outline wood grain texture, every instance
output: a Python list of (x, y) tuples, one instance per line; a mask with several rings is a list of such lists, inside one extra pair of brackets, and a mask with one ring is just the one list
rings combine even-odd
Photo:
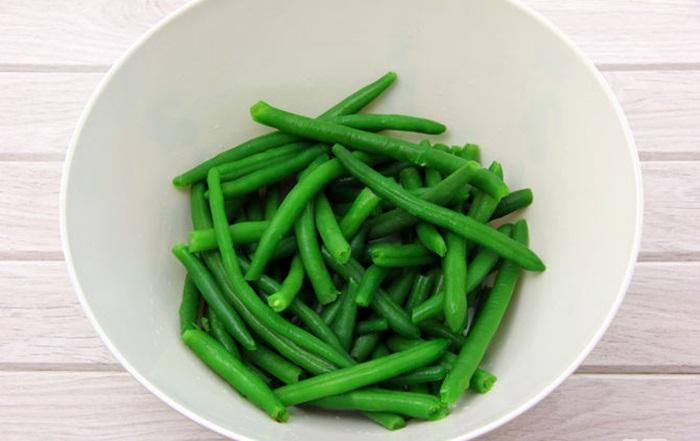
[[(62, 164), (57, 162), (0, 162), (0, 259), (10, 260), (49, 259), (60, 259), (62, 254), (58, 226), (58, 197)], [(640, 260), (700, 260), (700, 162), (670, 162), (643, 162), (642, 169), (645, 193), (645, 209), (643, 234)]]
[[(0, 114), (5, 115), (0, 121), (0, 160), (62, 160), (81, 111), (104, 73), (0, 72)], [(700, 99), (700, 71), (627, 71), (623, 72), (606, 72), (605, 76), (620, 101), (631, 124), (642, 159), (700, 159)]]
[[(159, 20), (182, 5), (187, 0), (92, 0), (88, 1), (62, 0), (4, 0), (0, 13), (0, 63), (6, 69), (41, 69), (43, 65), (52, 64), (71, 69), (97, 65), (109, 66), (142, 34)], [(597, 63), (614, 67), (653, 63), (677, 64), (700, 63), (700, 11), (695, 0), (543, 0), (525, 0), (524, 3), (538, 11), (559, 27)]]
[[(223, 439), (182, 416), (161, 402), (125, 373), (2, 372), (0, 376), (0, 389), (4, 392), (0, 404), (0, 423), (5, 441), (51, 440), (56, 441), (94, 439), (155, 441), (160, 440), (183, 440), (198, 441)], [(536, 407), (482, 440), (519, 441), (563, 440), (570, 441), (620, 441), (626, 438), (665, 438), (671, 441), (693, 441), (700, 432), (700, 420), (697, 409), (683, 404), (693, 400), (700, 392), (700, 378), (696, 376), (617, 376), (580, 374), (573, 376)], [(629, 412), (633, 402), (635, 413)]]
[[(605, 336), (581, 367), (581, 372), (675, 372), (700, 373), (700, 320), (700, 298), (697, 294), (697, 288), (700, 284), (700, 263), (639, 263), (625, 301)], [(101, 342), (85, 316), (70, 285), (65, 267), (63, 262), (0, 262), (0, 292), (13, 294), (0, 297), (0, 321), (4, 328), (3, 339), (0, 339), (0, 369), (85, 369), (122, 370), (118, 364)]]

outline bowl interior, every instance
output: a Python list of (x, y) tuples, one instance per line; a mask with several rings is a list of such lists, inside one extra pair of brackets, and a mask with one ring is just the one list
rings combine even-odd
[[(212, 0), (195, 3), (161, 26), (128, 55), (103, 84), (83, 118), (70, 153), (63, 196), (65, 249), (84, 305), (104, 339), (123, 364), (161, 398), (198, 421), (237, 439), (284, 440), (374, 440), (407, 437), (429, 441), (471, 437), (492, 428), (537, 401), (574, 369), (602, 333), (622, 297), (636, 252), (640, 219), (640, 185), (634, 147), (623, 118), (598, 74), (559, 34), (535, 16), (506, 0), (451, 1), (387, 0), (361, 3), (319, 0), (242, 2)], [(485, 161), (501, 160), (510, 188), (532, 187), (537, 202), (525, 212), (531, 228), (531, 244), (549, 266), (546, 274), (526, 276), (483, 365), (500, 378), (495, 388), (486, 396), (467, 395), (449, 417), (435, 423), (415, 424), (392, 434), (360, 418), (294, 410), (288, 424), (274, 424), (213, 375), (182, 345), (178, 337), (177, 311), (185, 272), (169, 252), (173, 243), (185, 240), (190, 227), (188, 193), (172, 188), (171, 177), (226, 147), (267, 130), (250, 121), (248, 107), (259, 99), (305, 114), (318, 114), (342, 97), (391, 69), (399, 72), (399, 81), (369, 109), (429, 116), (447, 123), (450, 132), (441, 140), (454, 143), (475, 142), (482, 146)]]

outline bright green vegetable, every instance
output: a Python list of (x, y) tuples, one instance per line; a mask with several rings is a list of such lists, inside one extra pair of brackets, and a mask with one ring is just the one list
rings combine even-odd
[(446, 351), (447, 341), (438, 339), (417, 345), (411, 349), (359, 364), (303, 380), (297, 383), (277, 388), (275, 392), (282, 402), (288, 405), (293, 405), (344, 393), (386, 380), (430, 363), (438, 358)]
[[(277, 132), (259, 136), (227, 150), (187, 171), (173, 180), (173, 184), (177, 187), (185, 187), (205, 178), (212, 167), (228, 162), (241, 159), (276, 147), (298, 141), (298, 137)], [(389, 72), (371, 84), (365, 86), (347, 97), (323, 113), (319, 118), (331, 118), (337, 116), (356, 113), (372, 101), (395, 81), (397, 75), (393, 72)]]
[(337, 124), (371, 132), (376, 132), (386, 130), (408, 131), (412, 132), (430, 134), (442, 134), (447, 129), (444, 125), (438, 122), (427, 119), (404, 115), (382, 114), (351, 114), (332, 118), (331, 121)]
[(285, 422), (288, 418), (288, 413), (285, 406), (276, 395), (257, 375), (245, 366), (214, 339), (202, 331), (195, 329), (191, 329), (183, 332), (182, 339), (200, 358), (207, 365), (250, 401), (264, 411), (276, 421)]
[[(479, 313), (478, 313), (454, 364), (452, 369), (443, 382), (440, 389), (440, 399), (446, 403), (454, 403), (469, 385), (469, 381), (476, 370), (500, 324), (510, 301), (522, 269), (514, 262), (506, 261), (502, 265), (494, 284)], [(520, 243), (526, 244), (528, 240), (528, 233), (527, 224), (523, 219), (513, 225), (513, 237)]]
[(357, 313), (357, 306), (356, 299), (358, 291), (358, 285), (356, 281), (351, 279), (348, 284), (347, 292), (341, 296), (339, 309), (333, 322), (332, 328), (340, 341), (342, 346), (348, 351), (352, 342)]
[(364, 320), (358, 323), (355, 329), (356, 334), (366, 334), (375, 332), (379, 332), (383, 331), (388, 330), (388, 323), (386, 319), (382, 318), (373, 318)]
[(312, 144), (308, 142), (295, 142), (278, 147), (237, 160), (227, 162), (217, 166), (220, 172), (222, 182), (229, 181), (252, 173), (266, 167), (282, 163), (292, 158), (309, 147)]
[(255, 350), (247, 350), (246, 355), (253, 363), (279, 380), (286, 384), (290, 384), (298, 382), (302, 372), (300, 368), (281, 357), (263, 345), (258, 344)]
[(357, 304), (361, 306), (369, 306), (376, 290), (378, 289), (384, 280), (389, 275), (390, 270), (386, 268), (373, 265), (367, 268), (362, 278), (359, 282), (359, 286), (355, 296)]
[(340, 263), (345, 263), (351, 257), (351, 248), (339, 226), (332, 208), (324, 193), (322, 191), (317, 194), (315, 202), (315, 217), (316, 227), (324, 244), (334, 258)]
[(322, 320), (328, 325), (332, 324), (340, 308), (342, 299), (340, 297), (334, 301), (324, 306), (321, 315)]
[(464, 159), (473, 161), (480, 162), (480, 147), (476, 144), (470, 144), (468, 143), (462, 146), (453, 146), (453, 152), (458, 156)]
[(389, 286), (386, 290), (386, 294), (392, 301), (398, 305), (402, 305), (405, 301), (411, 290), (415, 280), (418, 275), (418, 271), (414, 268), (405, 268), (402, 272)]
[(325, 121), (316, 120), (275, 108), (264, 102), (260, 101), (251, 107), (250, 111), (254, 120), (260, 123), (275, 127), (289, 133), (327, 143), (338, 143), (373, 154), (381, 154), (402, 161), (408, 161), (417, 165), (430, 167), (446, 173), (451, 173), (462, 167), (467, 167), (471, 172), (471, 180), (473, 184), (499, 199), (508, 193), (508, 188), (502, 181), (473, 161), (468, 161), (437, 149), (430, 148), (399, 139), (363, 131)]
[(445, 281), (443, 308), (443, 313), (446, 321), (450, 329), (454, 332), (461, 332), (466, 325), (467, 319), (467, 299), (466, 284), (467, 272), (466, 243), (464, 238), (452, 232), (448, 232), (447, 237), (447, 252), (442, 261), (442, 271)]
[(373, 264), (382, 267), (401, 268), (411, 266), (418, 266), (430, 264), (435, 261), (435, 255), (420, 243), (406, 244), (398, 244), (390, 242), (385, 242), (370, 246), (369, 251)]
[(371, 354), (371, 359), (375, 359), (383, 357), (391, 354), (391, 352), (383, 343), (379, 342), (374, 349)]
[[(443, 238), (434, 226), (425, 222), (419, 222), (416, 226), (416, 231), (419, 241), (427, 248), (440, 256), (444, 256), (446, 251), (446, 244)], [(400, 176), (401, 184), (408, 190), (413, 190), (421, 187), (422, 185), (420, 174), (416, 168), (411, 167), (402, 170)]]
[(297, 255), (291, 260), (290, 269), (279, 290), (267, 298), (267, 303), (274, 311), (279, 312), (283, 311), (288, 308), (302, 288), (304, 277), (304, 268), (300, 257)]
[(367, 359), (373, 351), (379, 342), (382, 333), (371, 333), (369, 334), (359, 335), (354, 342), (350, 354), (353, 358), (359, 362), (361, 362)]
[(323, 408), (386, 412), (390, 412), (426, 420), (435, 420), (443, 417), (448, 414), (447, 406), (438, 399), (432, 395), (374, 388), (368, 388), (319, 399), (311, 402), (310, 405), (318, 405)]
[(218, 318), (212, 308), (208, 308), (207, 312), (207, 316), (210, 328), (209, 333), (229, 352), (236, 357), (240, 359), (240, 353), (233, 339), (226, 330), (224, 325)]
[(416, 278), (406, 303), (405, 310), (412, 311), (414, 307), (424, 302), (428, 296), (439, 275), (437, 271), (433, 270), (425, 275), (420, 275)]
[(383, 383), (385, 386), (394, 387), (402, 387), (443, 380), (448, 371), (444, 365), (441, 364), (437, 365), (423, 367), (389, 380)]
[(364, 188), (356, 197), (347, 213), (343, 216), (339, 224), (344, 238), (351, 238), (355, 236), (362, 227), (365, 221), (376, 209), (381, 199), (373, 193), (370, 189)]
[[(269, 225), (269, 221), (249, 221), (232, 224), (229, 227), (231, 238), (234, 244), (247, 244), (257, 242)], [(212, 227), (207, 229), (202, 229), (194, 230), (189, 233), (188, 245), (190, 252), (198, 252), (212, 250), (217, 248), (216, 237)]]
[(530, 188), (517, 190), (509, 194), (502, 199), (501, 200), (492, 215), (491, 219), (496, 219), (505, 216), (522, 208), (529, 206), (533, 200), (533, 194)]
[(350, 172), (381, 197), (389, 200), (397, 206), (422, 219), (447, 229), (459, 235), (494, 251), (504, 258), (512, 260), (525, 269), (536, 271), (542, 271), (546, 268), (539, 257), (526, 246), (502, 234), (497, 231), (455, 211), (424, 201), (412, 195), (394, 182), (381, 176), (361, 161), (357, 160), (348, 150), (337, 144), (332, 149), (336, 156)]
[(182, 333), (186, 330), (195, 328), (200, 300), (200, 296), (196, 286), (191, 277), (188, 274), (185, 279), (181, 303), (179, 308), (180, 332)]
[(384, 412), (363, 412), (363, 415), (370, 419), (376, 423), (391, 431), (398, 430), (406, 426), (406, 422), (403, 418), (398, 415)]

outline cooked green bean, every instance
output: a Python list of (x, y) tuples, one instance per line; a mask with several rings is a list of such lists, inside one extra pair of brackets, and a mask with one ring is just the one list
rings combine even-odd
[[(229, 230), (234, 244), (247, 244), (257, 242), (269, 225), (269, 221), (247, 221), (229, 225)], [(191, 252), (198, 252), (212, 250), (217, 248), (216, 237), (212, 227), (207, 229), (195, 229), (189, 233), (188, 242), (188, 247)]]
[(207, 316), (209, 323), (210, 333), (225, 349), (236, 357), (240, 359), (240, 353), (233, 339), (227, 331), (225, 327), (212, 308), (208, 308), (207, 312)]
[[(419, 241), (427, 248), (440, 256), (444, 256), (446, 251), (446, 244), (443, 238), (434, 226), (425, 222), (419, 222), (416, 226), (416, 231)], [(422, 186), (422, 182), (419, 171), (412, 166), (401, 171), (400, 178), (401, 184), (408, 190), (413, 190)]]
[(488, 372), (481, 369), (477, 369), (474, 373), (470, 379), (469, 389), (478, 393), (483, 394), (489, 392), (497, 380), (496, 376)]
[(443, 308), (443, 313), (446, 321), (450, 329), (454, 332), (461, 332), (466, 325), (468, 308), (467, 301), (466, 282), (467, 274), (466, 243), (464, 238), (452, 232), (447, 232), (447, 252), (442, 261), (442, 271), (445, 280)]
[(385, 343), (389, 349), (393, 352), (400, 352), (414, 347), (426, 341), (418, 338), (407, 338), (396, 335), (392, 335), (386, 339)]
[(295, 142), (278, 147), (237, 160), (227, 162), (217, 166), (220, 172), (222, 182), (229, 181), (246, 175), (272, 165), (282, 163), (292, 158), (309, 147), (312, 144), (308, 142)]
[(324, 408), (397, 413), (411, 417), (427, 420), (436, 420), (447, 415), (447, 406), (438, 399), (432, 395), (375, 388), (368, 388), (328, 397), (312, 401), (308, 404), (317, 405)]
[(513, 192), (504, 197), (499, 203), (492, 215), (491, 219), (496, 219), (507, 215), (522, 208), (529, 206), (533, 200), (533, 194), (530, 188), (525, 188)]
[(316, 145), (305, 150), (285, 161), (275, 165), (269, 166), (227, 182), (222, 183), (221, 187), (225, 198), (230, 198), (242, 196), (274, 183), (303, 169), (317, 157), (328, 151), (328, 147), (324, 145)]
[(340, 219), (340, 228), (345, 238), (351, 238), (355, 236), (361, 228), (367, 219), (376, 209), (381, 199), (373, 193), (370, 189), (364, 188), (356, 197), (347, 213)]
[(423, 367), (386, 381), (383, 384), (390, 387), (402, 387), (443, 380), (447, 373), (447, 370), (445, 366), (441, 364), (437, 365)]
[(186, 330), (195, 328), (198, 312), (200, 300), (200, 295), (194, 282), (188, 274), (185, 279), (181, 303), (179, 309), (180, 331), (182, 333)]
[(229, 306), (218, 285), (208, 272), (206, 272), (200, 262), (188, 252), (185, 245), (178, 244), (173, 249), (173, 254), (182, 262), (199, 291), (224, 325), (229, 333), (244, 347), (249, 348), (255, 348), (255, 341), (249, 333), (241, 319), (233, 308)]
[(453, 150), (456, 155), (461, 157), (464, 159), (479, 162), (481, 158), (480, 149), (479, 145), (467, 143), (462, 146), (454, 146)]
[(371, 333), (369, 334), (359, 335), (354, 342), (350, 354), (353, 358), (359, 362), (361, 362), (367, 359), (373, 351), (379, 342), (382, 333)]
[(404, 115), (386, 114), (351, 114), (332, 118), (331, 121), (337, 124), (371, 132), (376, 132), (385, 130), (408, 131), (417, 133), (432, 134), (441, 134), (445, 132), (446, 128), (443, 124), (428, 119)]
[[(370, 239), (374, 239), (394, 234), (419, 222), (418, 218), (399, 208), (388, 211), (377, 217), (374, 221), (369, 235)], [(421, 196), (423, 200), (440, 205), (444, 205), (452, 201), (459, 190), (463, 188), (468, 180), (469, 174), (467, 169), (461, 169), (448, 176), (436, 186), (428, 188)]]
[(386, 294), (392, 301), (398, 305), (402, 305), (405, 301), (410, 292), (418, 274), (418, 271), (414, 268), (410, 267), (403, 270), (401, 274), (392, 282), (386, 290)]
[(361, 258), (365, 251), (367, 243), (367, 238), (369, 231), (369, 225), (363, 225), (360, 229), (349, 242), (351, 247), (351, 257), (356, 260)]
[[(479, 222), (484, 223), (489, 221), (499, 203), (499, 201), (484, 192), (480, 192), (476, 196), (469, 209), (468, 216)], [(502, 178), (503, 174), (501, 164), (494, 160), (489, 169), (498, 176)]]
[(389, 275), (390, 270), (386, 268), (374, 265), (370, 265), (366, 270), (362, 278), (359, 282), (359, 286), (355, 296), (357, 304), (361, 306), (369, 306), (376, 290), (378, 289), (384, 280)]
[[(416, 337), (420, 334), (420, 330), (413, 324), (408, 316), (399, 305), (395, 302), (381, 289), (377, 289), (373, 297), (370, 305), (376, 314), (386, 319), (389, 323), (390, 328), (399, 334), (409, 337)], [(334, 262), (325, 248), (321, 251), (325, 261), (342, 277), (347, 280), (353, 278), (357, 281), (361, 280), (364, 274), (364, 268), (356, 260), (351, 259), (345, 264), (341, 265)]]
[(427, 320), (419, 324), (422, 331), (425, 335), (437, 338), (444, 338), (450, 341), (452, 347), (458, 350), (464, 342), (464, 338), (461, 334), (452, 332), (449, 328), (439, 321), (431, 320)]
[(339, 298), (334, 301), (324, 306), (322, 311), (320, 315), (323, 321), (328, 325), (332, 324), (336, 316), (341, 305), (342, 298)]
[(286, 384), (290, 384), (298, 382), (302, 372), (301, 368), (291, 363), (263, 345), (258, 344), (255, 350), (246, 350), (246, 356), (256, 365), (260, 368)]
[[(276, 147), (298, 141), (298, 137), (278, 132), (274, 132), (259, 136), (227, 150), (202, 163), (173, 179), (173, 184), (178, 187), (184, 187), (206, 178), (210, 168), (228, 162), (241, 159)], [(321, 119), (356, 113), (372, 101), (395, 81), (397, 75), (393, 72), (389, 72), (377, 80), (361, 88), (344, 99), (319, 116)]]
[[(247, 280), (255, 280), (261, 276), (277, 245), (292, 227), (296, 221), (315, 196), (317, 192), (334, 179), (344, 174), (345, 170), (342, 164), (334, 158), (320, 165), (307, 175), (301, 178), (284, 199), (266, 231), (261, 238), (252, 261), (251, 266), (246, 275)], [(305, 265), (307, 271), (310, 269)]]
[(406, 303), (405, 310), (408, 311), (412, 311), (414, 307), (422, 303), (427, 299), (431, 289), (435, 283), (439, 275), (437, 271), (434, 270), (429, 272), (425, 275), (421, 274), (416, 278)]
[(315, 206), (315, 217), (316, 227), (324, 244), (334, 258), (340, 263), (345, 263), (350, 258), (351, 252), (350, 246), (343, 234), (330, 204), (322, 190), (316, 195)]
[(278, 128), (287, 133), (295, 134), (322, 142), (333, 143), (340, 143), (359, 150), (374, 154), (381, 154), (398, 160), (411, 162), (417, 165), (431, 167), (446, 173), (451, 173), (462, 167), (467, 167), (471, 172), (471, 181), (480, 188), (499, 199), (508, 194), (508, 187), (494, 175), (474, 161), (467, 161), (440, 150), (418, 145), (404, 140), (363, 131), (325, 121), (316, 120), (275, 108), (264, 102), (260, 101), (251, 107), (250, 111), (253, 118), (257, 122)]
[(374, 265), (384, 267), (401, 268), (411, 266), (419, 266), (429, 264), (435, 262), (435, 255), (420, 243), (407, 244), (385, 243), (381, 243), (370, 246), (369, 251), (370, 256)]
[(268, 221), (273, 217), (279, 207), (281, 190), (279, 185), (275, 185), (267, 187), (264, 211), (264, 219)]
[(284, 311), (292, 303), (302, 287), (305, 274), (303, 264), (300, 257), (297, 255), (291, 260), (290, 269), (279, 290), (271, 295), (267, 299), (267, 303), (274, 311), (279, 312)]
[(447, 229), (461, 236), (466, 239), (477, 243), (494, 251), (504, 258), (512, 260), (525, 269), (536, 271), (542, 271), (546, 268), (539, 257), (526, 246), (504, 235), (499, 232), (464, 215), (432, 203), (427, 202), (412, 195), (394, 182), (381, 176), (361, 161), (357, 160), (347, 149), (337, 143), (332, 150), (351, 174), (356, 176), (381, 197), (389, 200), (397, 206), (422, 219)]
[(234, 292), (230, 281), (226, 274), (221, 260), (218, 254), (206, 253), (204, 257), (209, 268), (218, 282), (230, 303), (234, 306), (254, 332), (286, 358), (313, 374), (317, 374), (334, 370), (335, 366), (328, 361), (300, 347), (292, 341), (273, 331), (261, 320), (248, 309), (240, 297)]
[(423, 343), (408, 350), (327, 373), (303, 380), (297, 383), (277, 388), (275, 392), (282, 402), (288, 405), (294, 405), (347, 392), (390, 379), (409, 371), (426, 365), (437, 359), (446, 351), (447, 341), (439, 339)]
[[(202, 230), (211, 229), (212, 233), (213, 233), (211, 216), (208, 203), (204, 196), (206, 190), (206, 186), (204, 182), (198, 182), (192, 186), (190, 194), (191, 219), (192, 225), (194, 230)], [(214, 243), (216, 247), (216, 241), (214, 236)]]
[(353, 337), (357, 314), (357, 306), (356, 299), (358, 291), (358, 282), (352, 279), (348, 283), (347, 291), (340, 297), (340, 306), (332, 325), (332, 328), (340, 341), (344, 349), (349, 350)]
[[(498, 328), (510, 301), (522, 269), (513, 261), (504, 261), (494, 283), (494, 285), (476, 317), (454, 364), (452, 369), (443, 382), (440, 389), (440, 399), (446, 403), (454, 403), (469, 385), (469, 381), (477, 368)], [(519, 242), (524, 244), (528, 243), (528, 233), (527, 224), (523, 219), (513, 225), (513, 237)]]
[(284, 422), (288, 420), (288, 413), (285, 406), (272, 390), (254, 373), (215, 340), (204, 332), (196, 329), (191, 329), (182, 334), (182, 339), (200, 358), (203, 362), (224, 379), (240, 393), (277, 421)]
[(366, 334), (370, 333), (383, 331), (388, 330), (388, 323), (386, 319), (382, 318), (374, 318), (370, 319), (367, 319), (359, 322), (355, 329), (355, 334)]
[(376, 423), (391, 431), (402, 429), (406, 426), (406, 421), (400, 416), (395, 414), (383, 412), (362, 412), (362, 414)]

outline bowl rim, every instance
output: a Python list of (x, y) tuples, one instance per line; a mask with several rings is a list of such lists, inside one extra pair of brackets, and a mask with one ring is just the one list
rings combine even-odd
[[(628, 153), (634, 169), (634, 183), (637, 209), (633, 245), (626, 267), (625, 274), (612, 307), (587, 345), (575, 360), (557, 377), (538, 393), (522, 404), (490, 422), (467, 433), (450, 438), (444, 441), (467, 441), (485, 434), (509, 422), (524, 413), (545, 398), (575, 371), (601, 339), (620, 307), (629, 287), (640, 248), (642, 229), (644, 204), (641, 168), (636, 145), (629, 123), (619, 102), (602, 74), (580, 48), (553, 23), (530, 7), (517, 0), (501, 0), (533, 19), (551, 32), (571, 50), (593, 76), (611, 104), (624, 133)], [(117, 360), (140, 384), (173, 409), (204, 427), (226, 437), (243, 441), (258, 441), (258, 440), (225, 428), (196, 413), (169, 396), (145, 377), (124, 357), (105, 332), (91, 309), (76, 273), (68, 237), (66, 213), (67, 188), (70, 177), (71, 166), (78, 142), (86, 121), (104, 90), (126, 61), (148, 41), (152, 36), (190, 10), (205, 3), (210, 0), (191, 0), (162, 19), (141, 36), (112, 65), (91, 95), (81, 114), (70, 141), (64, 160), (59, 197), (61, 242), (70, 279), (83, 310), (102, 341)]]

